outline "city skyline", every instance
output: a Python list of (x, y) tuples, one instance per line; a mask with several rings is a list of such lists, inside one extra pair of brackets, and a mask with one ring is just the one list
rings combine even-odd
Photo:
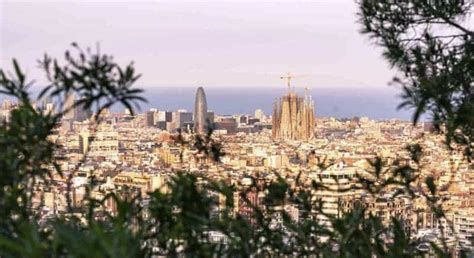
[(473, 7), (472, 1), (272, 0), (157, 0), (153, 1), (109, 0), (0, 0), (0, 257), (432, 257), (474, 257), (474, 108)]
[[(347, 88), (326, 88), (318, 89), (312, 88), (309, 92), (316, 104), (318, 116), (341, 118), (350, 118), (356, 116), (360, 117), (365, 116), (375, 119), (395, 119), (410, 120), (412, 116), (411, 110), (405, 109), (398, 110), (397, 107), (401, 102), (398, 97), (400, 93), (396, 88), (392, 87), (387, 89), (369, 89), (359, 90), (355, 92)], [(238, 87), (229, 87), (224, 89), (217, 87), (211, 87), (203, 86), (206, 90), (207, 107), (209, 111), (213, 111), (219, 114), (249, 114), (253, 113), (255, 109), (262, 109), (267, 114), (271, 114), (274, 99), (286, 93), (286, 84), (279, 87), (275, 87), (270, 89), (262, 87), (254, 88), (251, 92)], [(146, 111), (150, 109), (169, 110), (185, 109), (190, 111), (194, 110), (195, 93), (198, 86), (191, 87), (169, 87), (147, 88), (146, 91), (148, 102), (141, 105), (141, 111)], [(120, 105), (114, 105), (110, 110), (115, 112), (119, 111), (123, 111), (124, 107)], [(39, 93), (38, 87), (32, 87), (33, 94)], [(300, 87), (296, 87), (296, 91), (302, 94), (304, 90)], [(6, 99), (10, 99), (6, 96), (0, 95), (0, 102)]]

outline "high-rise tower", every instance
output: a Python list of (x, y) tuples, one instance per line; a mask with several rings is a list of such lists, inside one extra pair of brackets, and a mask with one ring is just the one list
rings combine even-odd
[(85, 107), (85, 103), (82, 103), (80, 99), (76, 99), (74, 93), (69, 93), (65, 96), (65, 100), (63, 108), (63, 119), (67, 120), (71, 122), (76, 121), (81, 122), (88, 119), (92, 116), (92, 111), (88, 108)]
[(63, 118), (69, 120), (74, 120), (75, 110), (74, 104), (75, 106), (75, 97), (74, 93), (69, 93), (65, 96), (65, 100), (63, 110), (63, 114), (64, 112)]
[(207, 103), (205, 93), (203, 87), (200, 87), (197, 89), (195, 101), (194, 116), (194, 126), (195, 132), (201, 134), (206, 133), (207, 129), (208, 129), (207, 108)]

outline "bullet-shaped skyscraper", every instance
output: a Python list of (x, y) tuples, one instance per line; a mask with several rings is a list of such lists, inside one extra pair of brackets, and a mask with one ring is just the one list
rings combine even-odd
[(202, 134), (206, 133), (207, 129), (208, 129), (207, 112), (207, 103), (205, 93), (203, 87), (200, 87), (197, 89), (195, 101), (194, 116), (194, 129), (196, 133)]

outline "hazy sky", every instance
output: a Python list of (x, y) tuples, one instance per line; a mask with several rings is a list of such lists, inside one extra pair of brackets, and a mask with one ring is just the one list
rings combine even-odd
[(119, 62), (134, 61), (138, 71), (144, 74), (138, 84), (148, 86), (194, 86), (201, 84), (208, 87), (221, 86), (263, 86), (284, 87), (284, 82), (278, 77), (287, 71), (309, 75), (294, 81), (300, 86), (319, 87), (385, 87), (394, 74), (380, 55), (380, 49), (368, 41), (367, 37), (358, 33), (359, 26), (356, 22), (356, 5), (353, 0), (287, 1), (160, 1), (141, 2), (137, 1), (30, 1), (10, 1), (0, 0), (0, 66), (10, 67), (11, 58), (16, 57), (27, 70), (28, 74), (39, 81), (42, 77), (36, 65), (36, 60), (46, 52), (59, 57), (71, 42), (77, 42), (82, 46), (95, 46), (98, 41), (103, 52), (113, 54)]

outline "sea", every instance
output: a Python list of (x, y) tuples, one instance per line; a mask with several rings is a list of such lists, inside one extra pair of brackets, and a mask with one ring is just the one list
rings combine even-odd
[[(412, 110), (400, 110), (396, 107), (403, 101), (400, 96), (401, 91), (391, 87), (383, 86), (379, 88), (355, 88), (347, 87), (311, 89), (309, 93), (312, 97), (315, 103), (315, 110), (316, 116), (323, 117), (348, 118), (356, 117), (368, 117), (372, 119), (381, 120), (391, 119), (410, 120), (413, 112)], [(222, 115), (229, 114), (254, 114), (256, 109), (262, 109), (267, 115), (271, 114), (274, 100), (289, 92), (285, 87), (204, 87), (206, 96), (208, 109)], [(148, 103), (141, 105), (143, 111), (153, 107), (159, 110), (169, 110), (186, 109), (192, 111), (194, 108), (195, 94), (197, 87), (146, 87), (145, 93)], [(303, 89), (299, 90), (294, 90), (301, 95), (305, 93)]]
[[(355, 87), (313, 88), (309, 92), (315, 103), (315, 116), (320, 117), (348, 118), (357, 117), (367, 117), (378, 120), (396, 119), (405, 120), (411, 120), (413, 110), (400, 110), (396, 108), (402, 102), (400, 90), (389, 86), (379, 86), (381, 87), (359, 88)], [(254, 114), (256, 109), (262, 109), (267, 115), (271, 114), (274, 100), (289, 92), (286, 87), (247, 87), (204, 87), (208, 109), (220, 115), (241, 114)], [(197, 87), (167, 87), (137, 86), (145, 90), (143, 96), (147, 99), (148, 103), (141, 103), (139, 112), (143, 112), (153, 108), (172, 111), (179, 109), (193, 110)], [(124, 111), (124, 106), (116, 105), (110, 108), (114, 111)], [(300, 95), (305, 94), (304, 89), (294, 89)], [(0, 95), (0, 101), (6, 97)], [(32, 89), (33, 93), (40, 90)]]

